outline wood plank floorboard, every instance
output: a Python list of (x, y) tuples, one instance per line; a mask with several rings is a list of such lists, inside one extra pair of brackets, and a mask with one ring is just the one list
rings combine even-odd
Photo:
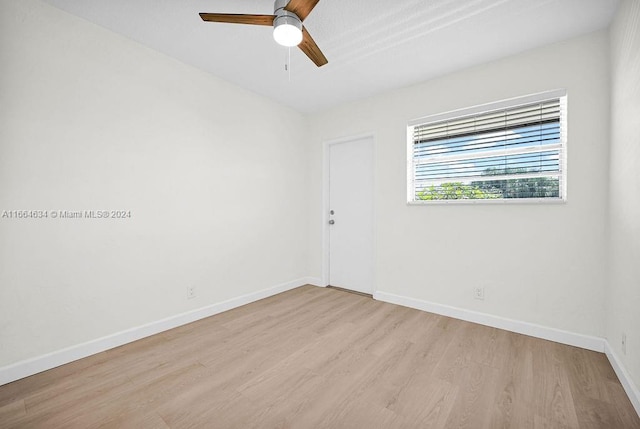
[(640, 429), (640, 421), (605, 355), (598, 353), (373, 300), (366, 296), (333, 289), (305, 286), (117, 348), (0, 387), (0, 428), (7, 428), (244, 428), (455, 428), (486, 429), (503, 428)]

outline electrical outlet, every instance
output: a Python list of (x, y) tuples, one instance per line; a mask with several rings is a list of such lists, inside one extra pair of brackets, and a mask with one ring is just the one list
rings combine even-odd
[(187, 299), (191, 299), (195, 298), (196, 294), (195, 293), (195, 286), (188, 286), (187, 289)]
[(484, 287), (475, 287), (474, 290), (474, 298), (478, 300), (484, 300)]
[(627, 347), (627, 340), (626, 333), (622, 333), (621, 344), (622, 353), (626, 355)]

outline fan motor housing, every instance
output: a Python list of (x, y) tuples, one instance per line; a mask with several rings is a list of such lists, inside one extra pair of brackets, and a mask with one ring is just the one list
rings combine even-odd
[(293, 13), (287, 11), (283, 11), (275, 15), (274, 24), (274, 28), (283, 25), (291, 25), (296, 27), (300, 30), (302, 30), (302, 23), (300, 19)]
[(292, 25), (302, 30), (302, 22), (298, 16), (295, 13), (287, 11), (284, 9), (290, 1), (288, 0), (276, 0), (274, 4), (274, 15), (276, 16), (274, 20), (274, 27), (287, 24)]

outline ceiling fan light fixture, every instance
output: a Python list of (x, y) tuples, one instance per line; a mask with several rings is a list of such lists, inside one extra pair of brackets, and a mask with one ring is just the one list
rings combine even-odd
[(288, 47), (298, 46), (301, 51), (318, 67), (323, 66), (329, 62), (302, 23), (320, 0), (275, 0), (273, 15), (214, 13), (200, 13), (201, 20), (208, 22), (218, 22), (267, 26), (273, 27), (273, 37), (278, 44)]
[(302, 21), (294, 14), (289, 12), (283, 11), (276, 16), (274, 23), (274, 27), (273, 36), (276, 42), (282, 46), (291, 47), (299, 45), (301, 42), (303, 37), (302, 32)]

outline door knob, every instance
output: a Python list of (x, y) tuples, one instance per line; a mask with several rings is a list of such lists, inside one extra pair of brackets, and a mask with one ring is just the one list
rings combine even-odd
[(328, 223), (331, 225), (335, 224), (335, 220), (331, 219)]

